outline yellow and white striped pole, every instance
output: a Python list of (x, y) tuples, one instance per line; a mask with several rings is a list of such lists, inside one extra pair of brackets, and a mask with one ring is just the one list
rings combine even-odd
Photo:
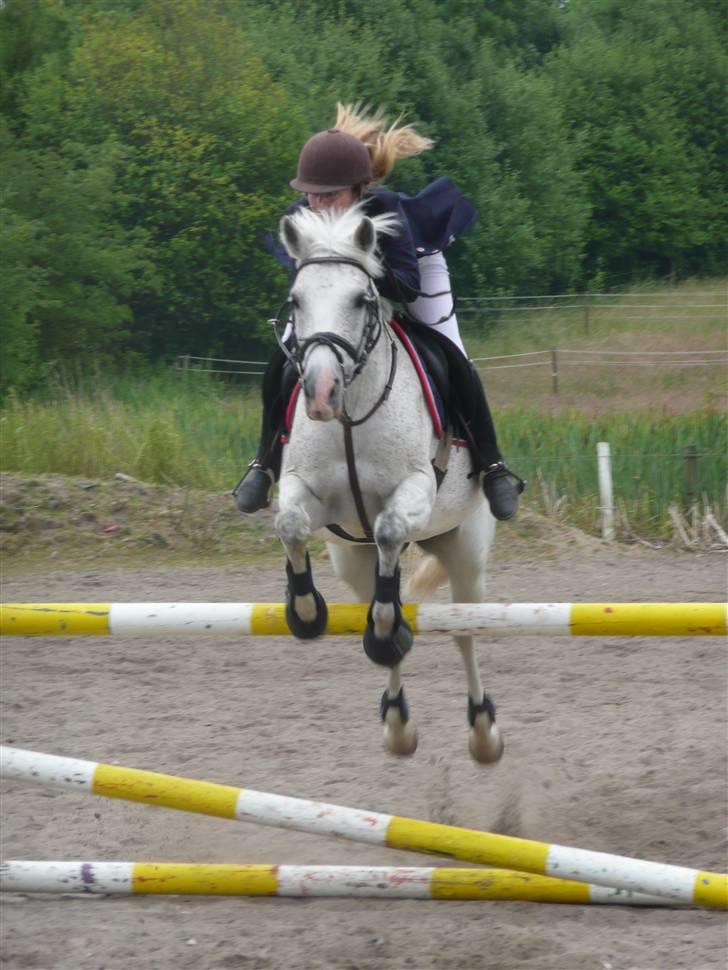
[(318, 834), (326, 834), (399, 849), (426, 853), (476, 863), (660, 896), (674, 901), (728, 910), (728, 875), (539, 842), (329, 804), (83, 760), (44, 754), (0, 745), (0, 778), (24, 780), (71, 790), (219, 817), (246, 821)]
[[(415, 634), (495, 635), (505, 631), (522, 634), (581, 636), (726, 636), (727, 607), (725, 603), (644, 603), (546, 603), (404, 604), (403, 614)], [(0, 605), (0, 636), (101, 636), (234, 635), (255, 636), (290, 635), (283, 604), (273, 603), (17, 603)], [(326, 634), (341, 636), (363, 633), (369, 604), (330, 604)]]
[(0, 892), (33, 893), (132, 894), (309, 897), (379, 897), (406, 899), (473, 900), (515, 900), (560, 903), (662, 906), (675, 904), (664, 898), (502, 869), (462, 868), (306, 865), (226, 864), (95, 861), (12, 861), (0, 862)]

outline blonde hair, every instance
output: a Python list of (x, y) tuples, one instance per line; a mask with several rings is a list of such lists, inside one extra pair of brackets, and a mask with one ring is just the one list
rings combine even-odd
[(399, 115), (391, 125), (387, 126), (384, 111), (381, 107), (374, 112), (363, 103), (345, 104), (337, 102), (336, 128), (359, 139), (368, 149), (371, 161), (373, 177), (375, 181), (383, 180), (392, 170), (397, 159), (419, 155), (433, 146), (432, 140), (417, 133), (412, 124), (400, 125), (404, 115)]

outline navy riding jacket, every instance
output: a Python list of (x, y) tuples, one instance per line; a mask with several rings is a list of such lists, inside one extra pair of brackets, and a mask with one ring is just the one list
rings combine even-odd
[[(420, 279), (417, 261), (418, 257), (446, 249), (454, 240), (468, 231), (477, 219), (477, 213), (471, 201), (464, 197), (449, 177), (440, 177), (413, 197), (376, 186), (364, 195), (365, 213), (370, 216), (387, 213), (399, 216), (400, 230), (395, 236), (380, 236), (379, 244), (385, 267), (385, 275), (376, 280), (378, 291), (387, 299), (403, 302), (412, 302), (420, 291)], [(266, 237), (266, 247), (291, 274), (295, 271), (295, 264), (280, 241), (270, 233)], [(300, 199), (288, 208), (287, 214), (292, 214), (307, 203), (305, 199)]]

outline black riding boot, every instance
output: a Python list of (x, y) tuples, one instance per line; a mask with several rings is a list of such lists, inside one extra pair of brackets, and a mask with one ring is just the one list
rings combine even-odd
[(406, 325), (419, 345), (430, 349), (426, 356), (435, 355), (434, 367), (438, 370), (437, 359), (444, 357), (449, 377), (449, 398), (447, 405), (449, 413), (459, 418), (470, 447), (473, 470), (472, 475), (482, 475), (483, 489), (495, 519), (504, 520), (512, 518), (517, 510), (519, 497), (526, 483), (508, 469), (498, 447), (493, 420), (478, 372), (470, 361), (451, 340), (431, 327), (406, 319)]
[(268, 506), (270, 502), (270, 489), (280, 476), (282, 446), (281, 439), (285, 410), (296, 379), (296, 373), (290, 365), (280, 347), (276, 347), (263, 375), (262, 388), (262, 415), (260, 440), (256, 454), (247, 471), (232, 492), (239, 510), (244, 513), (253, 513)]
[(485, 392), (477, 370), (471, 362), (458, 353), (462, 363), (457, 360), (454, 354), (448, 354), (451, 377), (451, 392), (453, 403), (463, 422), (465, 432), (470, 444), (473, 464), (473, 474), (483, 473), (483, 489), (494, 517), (500, 520), (510, 520), (517, 511), (520, 493), (524, 490), (525, 482), (512, 472), (506, 465), (498, 447), (493, 419), (485, 396)]

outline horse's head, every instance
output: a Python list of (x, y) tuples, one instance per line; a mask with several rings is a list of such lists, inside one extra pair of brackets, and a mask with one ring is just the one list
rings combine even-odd
[(344, 390), (362, 369), (381, 332), (382, 306), (373, 280), (382, 273), (382, 264), (377, 252), (377, 235), (396, 233), (397, 220), (390, 216), (365, 217), (359, 204), (343, 212), (318, 212), (302, 209), (292, 216), (285, 216), (281, 223), (281, 239), (297, 266), (297, 274), (290, 293), (291, 310), (294, 324), (307, 414), (311, 419), (327, 421), (342, 416)]

